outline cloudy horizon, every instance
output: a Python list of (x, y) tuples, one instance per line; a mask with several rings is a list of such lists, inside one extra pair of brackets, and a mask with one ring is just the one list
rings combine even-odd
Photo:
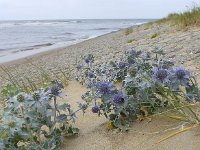
[(169, 13), (182, 12), (187, 10), (195, 5), (200, 3), (200, 0), (178, 0), (174, 1), (148, 0), (142, 0), (138, 1), (134, 0), (90, 0), (61, 0), (57, 1), (53, 0), (36, 0), (32, 1), (22, 0), (15, 1), (11, 0), (0, 0), (0, 20), (42, 20), (65, 19), (157, 19), (162, 18), (168, 15)]

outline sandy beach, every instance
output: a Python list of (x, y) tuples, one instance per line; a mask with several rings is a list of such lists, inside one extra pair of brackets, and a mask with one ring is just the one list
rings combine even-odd
[[(95, 56), (95, 63), (105, 62), (120, 57), (127, 50), (133, 47), (138, 50), (151, 52), (157, 47), (163, 50), (167, 59), (175, 61), (177, 65), (183, 66), (197, 73), (200, 73), (200, 28), (191, 28), (185, 31), (166, 24), (161, 25), (155, 24), (145, 24), (133, 27), (133, 32), (127, 35), (125, 33), (125, 29), (82, 42), (77, 44), (47, 52), (45, 52), (12, 62), (1, 64), (8, 68), (15, 79), (19, 79), (27, 77), (32, 78), (38, 78), (38, 73), (37, 66), (46, 70), (57, 72), (59, 73), (59, 69), (63, 70), (74, 69), (74, 66), (81, 60), (81, 56), (91, 53)], [(77, 137), (65, 139), (65, 143), (62, 149), (77, 150), (89, 150), (93, 149), (100, 150), (131, 150), (135, 149), (142, 150), (199, 150), (200, 144), (199, 142), (200, 138), (200, 129), (198, 128), (182, 133), (160, 143), (158, 141), (181, 128), (182, 123), (161, 116), (153, 117), (151, 123), (147, 120), (140, 122), (135, 122), (129, 132), (123, 133), (113, 130), (108, 131), (106, 127), (107, 120), (103, 116), (100, 118), (91, 113), (91, 108), (89, 108), (85, 116), (81, 118), (81, 113), (75, 125), (80, 129), (80, 135)], [(81, 95), (87, 90), (74, 80), (73, 82), (73, 76), (74, 70), (71, 73), (71, 80), (65, 90), (67, 95), (65, 101), (69, 102), (73, 107), (77, 107), (77, 101), (81, 100)], [(5, 72), (1, 70), (0, 73), (1, 81), (0, 85), (7, 83)], [(152, 37), (156, 32), (157, 36), (153, 38)], [(132, 43), (127, 41), (132, 40)]]

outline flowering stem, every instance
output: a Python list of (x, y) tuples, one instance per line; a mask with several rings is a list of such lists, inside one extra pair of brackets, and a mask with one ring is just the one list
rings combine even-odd
[(54, 125), (56, 122), (56, 113), (57, 109), (56, 96), (53, 97), (55, 110), (54, 115)]

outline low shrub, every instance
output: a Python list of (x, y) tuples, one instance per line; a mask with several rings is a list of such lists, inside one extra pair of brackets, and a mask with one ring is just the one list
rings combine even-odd
[(135, 121), (136, 119), (140, 119), (149, 115), (160, 113), (167, 109), (167, 113), (177, 111), (175, 112), (181, 116), (175, 117), (188, 122), (199, 122), (199, 117), (194, 107), (195, 102), (200, 100), (198, 85), (195, 78), (190, 71), (183, 68), (175, 67), (173, 62), (164, 59), (162, 55), (162, 51), (158, 50), (154, 50), (154, 58), (148, 53), (142, 53), (133, 49), (125, 53), (124, 57), (108, 62), (101, 64), (95, 64), (94, 57), (91, 55), (85, 57), (85, 65), (78, 65), (77, 70), (77, 75), (76, 79), (82, 84), (86, 86), (89, 90), (81, 97), (89, 104), (93, 104), (92, 112), (100, 116), (103, 115), (110, 120), (113, 127), (116, 127), (124, 131), (128, 130), (131, 122)]
[(70, 104), (64, 103), (59, 102), (61, 98), (64, 98), (64, 95), (62, 91), (63, 86), (60, 81), (52, 81), (52, 84), (48, 87), (44, 89), (39, 89), (31, 93), (27, 93), (20, 89), (16, 89), (10, 85), (4, 88), (4, 92), (7, 96), (6, 100), (6, 104), (1, 116), (0, 129), (0, 148), (8, 150), (36, 150), (43, 150), (58, 149), (61, 144), (62, 144), (64, 136), (78, 134), (79, 130), (80, 129), (72, 127), (71, 123), (75, 121), (77, 112), (81, 111), (85, 112), (87, 105), (79, 103), (79, 109), (75, 111), (72, 110)]

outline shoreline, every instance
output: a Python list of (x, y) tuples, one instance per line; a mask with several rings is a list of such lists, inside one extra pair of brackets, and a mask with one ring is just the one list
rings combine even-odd
[[(14, 53), (12, 52), (9, 54), (4, 56), (8, 57), (7, 60), (3, 60), (3, 62), (1, 58), (0, 62), (0, 65), (4, 65), (6, 66), (11, 65), (16, 63), (17, 64), (24, 61), (28, 59), (30, 59), (34, 57), (43, 55), (50, 53), (54, 51), (57, 51), (62, 50), (74, 45), (90, 40), (94, 39), (107, 35), (123, 31), (127, 29), (128, 28), (133, 28), (147, 23), (142, 23), (142, 24), (130, 26), (130, 27), (120, 29), (116, 31), (114, 31), (104, 34), (97, 36), (93, 36), (87, 39), (81, 39), (74, 41), (70, 41), (59, 43), (54, 44), (50, 46), (41, 47), (37, 48), (34, 48), (30, 50), (26, 50), (24, 51), (19, 49), (18, 52)], [(19, 55), (23, 55), (24, 56), (19, 56)], [(4, 57), (3, 55), (2, 57)]]
[[(126, 22), (118, 22), (118, 28), (115, 22), (112, 25), (108, 24), (108, 28), (101, 28), (97, 27), (100, 25), (96, 24), (97, 28), (91, 28), (91, 32), (93, 29), (94, 31), (89, 33), (90, 29), (88, 29), (88, 33), (80, 31), (81, 34), (76, 33), (69, 33), (71, 34), (78, 35), (75, 37), (71, 37), (72, 40), (63, 40), (56, 42), (56, 40), (51, 41), (51, 40), (41, 44), (42, 38), (41, 41), (34, 42), (36, 44), (32, 45), (25, 45), (20, 48), (12, 48), (13, 46), (16, 47), (15, 44), (8, 45), (6, 49), (2, 49), (2, 51), (0, 51), (0, 64), (6, 64), (4, 63), (15, 61), (41, 53), (48, 51), (51, 51), (60, 49), (65, 48), (71, 45), (75, 45), (76, 44), (84, 41), (89, 40), (108, 34), (129, 28), (150, 22), (155, 20), (149, 19), (141, 19), (141, 22), (137, 19), (132, 19), (132, 24), (129, 20)], [(38, 21), (32, 22), (21, 21), (19, 24), (36, 23), (45, 23), (45, 21), (37, 22)], [(61, 22), (72, 22), (69, 20), (65, 20), (67, 21), (62, 20)], [(52, 37), (57, 37), (56, 34), (54, 33), (56, 35), (52, 35)], [(102, 31), (97, 32), (96, 30), (102, 30)], [(86, 21), (84, 21), (80, 20), (81, 23)], [(57, 27), (60, 28), (62, 27), (61, 25)], [(52, 24), (57, 21), (54, 20), (54, 22), (52, 22)], [(12, 24), (15, 24), (14, 20)], [(101, 25), (106, 27), (106, 23), (105, 25)], [(31, 32), (29, 36), (32, 36)], [(105, 29), (107, 29), (108, 30), (103, 30)], [(23, 39), (22, 37), (21, 42)], [(20, 27), (23, 28), (23, 26)], [(65, 30), (61, 31), (64, 32), (64, 31)], [(87, 36), (87, 37), (84, 36), (88, 35)], [(37, 27), (36, 25), (35, 28)], [(60, 32), (59, 35), (61, 34)], [(11, 49), (8, 48), (10, 47)], [(33, 40), (34, 41), (34, 37)]]

